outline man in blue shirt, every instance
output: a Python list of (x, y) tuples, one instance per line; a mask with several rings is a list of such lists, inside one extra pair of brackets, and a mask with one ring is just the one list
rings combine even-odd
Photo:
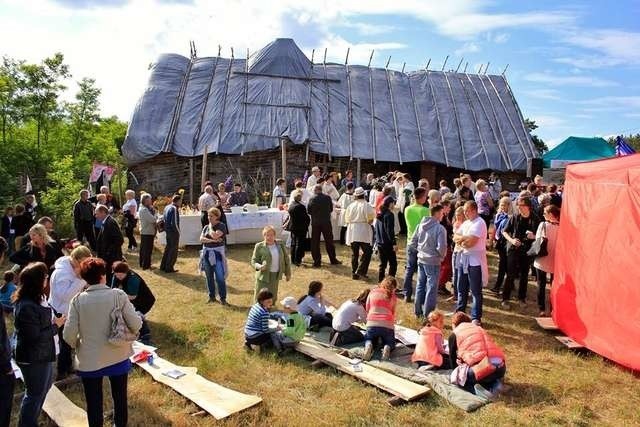
[(163, 213), (165, 233), (166, 233), (166, 244), (160, 266), (160, 270), (170, 274), (178, 271), (174, 269), (174, 267), (177, 260), (180, 234), (180, 215), (179, 210), (182, 201), (180, 195), (174, 195), (172, 199), (172, 204), (166, 206)]

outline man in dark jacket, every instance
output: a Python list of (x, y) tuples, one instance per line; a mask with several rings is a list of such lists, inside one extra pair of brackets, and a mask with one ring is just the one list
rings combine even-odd
[(314, 186), (314, 195), (310, 199), (307, 208), (308, 213), (311, 218), (312, 233), (311, 238), (311, 249), (313, 260), (313, 267), (318, 268), (321, 266), (320, 240), (321, 234), (324, 239), (327, 253), (330, 259), (331, 265), (342, 264), (336, 257), (331, 220), (331, 214), (333, 210), (333, 202), (331, 197), (322, 193), (322, 185), (318, 184)]
[[(11, 354), (12, 350), (9, 338), (6, 330), (6, 326), (4, 318), (4, 314), (0, 312), (0, 426), (9, 426), (10, 423), (15, 379), (10, 361), (11, 361)], [(0, 264), (4, 259), (4, 255), (8, 248), (8, 245), (4, 238), (0, 238)]]
[(172, 204), (166, 206), (164, 210), (163, 215), (165, 226), (164, 225), (166, 236), (166, 244), (160, 266), (160, 270), (169, 273), (177, 272), (174, 267), (177, 260), (180, 235), (180, 215), (179, 210), (182, 200), (180, 195), (174, 195), (172, 199)]
[(290, 205), (288, 210), (289, 216), (287, 227), (287, 231), (291, 231), (291, 260), (294, 265), (300, 266), (305, 253), (305, 249), (304, 245), (308, 231), (310, 220), (306, 207), (301, 202), (303, 195), (302, 190), (295, 190), (293, 196), (293, 201)]
[(96, 244), (94, 230), (93, 204), (89, 200), (89, 192), (83, 189), (80, 193), (80, 198), (74, 203), (73, 212), (74, 226), (77, 240), (82, 243), (85, 238), (88, 243), (94, 251), (96, 248)]
[(112, 270), (112, 263), (123, 260), (122, 251), (122, 246), (124, 238), (117, 222), (109, 215), (107, 206), (99, 205), (95, 211), (95, 218), (100, 221), (102, 225), (98, 233), (96, 241), (96, 250), (97, 256), (101, 258), (105, 261), (107, 269), (107, 280), (111, 280)]

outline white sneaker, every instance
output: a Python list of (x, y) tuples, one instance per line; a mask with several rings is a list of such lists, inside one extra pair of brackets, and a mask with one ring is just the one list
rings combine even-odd
[(383, 348), (382, 355), (381, 359), (386, 361), (390, 359), (391, 349), (391, 347), (387, 345), (386, 344)]
[(373, 351), (373, 345), (371, 341), (367, 341), (365, 344), (365, 347), (363, 356), (363, 360), (368, 361), (370, 361), (372, 357)]
[(473, 319), (472, 322), (472, 324), (479, 326), (482, 326), (481, 321), (478, 319)]

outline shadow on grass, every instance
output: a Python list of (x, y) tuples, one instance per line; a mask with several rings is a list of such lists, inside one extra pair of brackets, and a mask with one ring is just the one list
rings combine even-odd
[(201, 340), (192, 340), (186, 331), (176, 330), (167, 324), (149, 320), (148, 322), (151, 332), (152, 344), (160, 349), (163, 357), (175, 363), (178, 363), (170, 358), (179, 356), (182, 361), (187, 353), (190, 361), (202, 355), (202, 349), (203, 345), (198, 341), (207, 340), (211, 338), (208, 335)]
[(503, 392), (501, 398), (508, 406), (516, 408), (522, 408), (531, 406), (548, 405), (555, 405), (559, 403), (557, 398), (546, 387), (536, 384), (512, 382), (507, 377), (507, 390)]
[(158, 412), (156, 407), (146, 402), (144, 394), (143, 395), (139, 395), (129, 392), (128, 395), (129, 419), (129, 425), (165, 426), (169, 426), (173, 425), (170, 419), (167, 418)]

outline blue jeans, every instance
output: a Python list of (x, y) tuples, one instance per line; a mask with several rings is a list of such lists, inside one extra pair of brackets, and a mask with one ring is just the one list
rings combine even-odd
[(430, 265), (418, 263), (418, 281), (416, 286), (415, 311), (416, 316), (426, 316), (437, 307), (437, 292), (440, 269), (440, 265)]
[(381, 339), (384, 345), (388, 345), (391, 349), (395, 349), (395, 333), (394, 329), (376, 326), (367, 327), (366, 331), (365, 340), (367, 342), (372, 342), (375, 346), (375, 342), (377, 338)]
[(216, 285), (217, 283), (218, 293), (221, 301), (226, 301), (226, 287), (224, 267), (224, 261), (219, 253), (215, 253), (216, 261), (214, 266), (210, 265), (208, 257), (205, 257), (204, 262), (204, 267), (209, 297), (215, 300), (216, 292)]
[(412, 250), (407, 247), (406, 254), (406, 262), (404, 284), (404, 294), (407, 299), (412, 297), (413, 291), (413, 286), (412, 281), (414, 273), (417, 271), (417, 252)]
[(460, 257), (460, 252), (453, 252), (452, 255), (452, 283), (453, 293), (457, 298), (458, 280), (459, 282), (458, 270), (457, 266), (459, 255)]
[(462, 267), (458, 267), (458, 294), (457, 305), (455, 311), (465, 311), (467, 304), (469, 290), (471, 290), (472, 297), (471, 314), (471, 318), (475, 320), (481, 320), (482, 314), (483, 295), (482, 294), (482, 273), (481, 266), (469, 266), (467, 275), (464, 273)]
[(54, 375), (54, 362), (39, 363), (19, 364), (24, 379), (25, 387), (25, 394), (23, 398), (20, 410), (19, 427), (29, 427), (38, 425), (37, 421), (47, 394), (53, 383)]

